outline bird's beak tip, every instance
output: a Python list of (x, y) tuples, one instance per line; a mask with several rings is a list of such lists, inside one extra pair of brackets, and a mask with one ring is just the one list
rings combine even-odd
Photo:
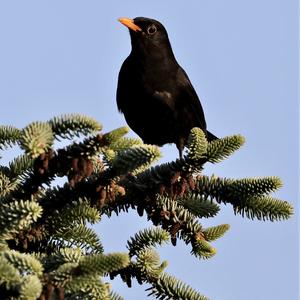
[(139, 31), (143, 31), (142, 30), (139, 26), (135, 24), (133, 19), (125, 18), (118, 18), (118, 21), (127, 27), (131, 30), (135, 31), (135, 32)]
[(126, 18), (121, 17), (117, 19), (117, 20), (123, 24), (123, 22)]

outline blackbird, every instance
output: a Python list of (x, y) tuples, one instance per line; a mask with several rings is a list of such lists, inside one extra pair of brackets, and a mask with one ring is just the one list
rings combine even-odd
[(182, 158), (182, 153), (187, 141), (190, 131), (194, 127), (198, 127), (202, 129), (206, 135), (208, 142), (218, 138), (206, 130), (206, 123), (204, 113), (198, 97), (186, 73), (177, 62), (173, 53), (167, 32), (163, 25), (156, 20), (143, 17), (137, 17), (133, 19), (121, 18), (118, 20), (129, 29), (132, 47), (130, 55), (126, 58), (121, 67), (118, 78), (117, 95), (117, 105), (119, 110), (123, 113), (128, 124), (131, 129), (140, 136), (145, 143), (161, 146), (167, 143), (175, 143), (179, 151), (180, 158)]

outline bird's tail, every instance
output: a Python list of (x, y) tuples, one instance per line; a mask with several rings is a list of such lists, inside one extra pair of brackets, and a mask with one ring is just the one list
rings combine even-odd
[(217, 137), (213, 134), (211, 132), (207, 131), (207, 140), (210, 142), (217, 139), (219, 138)]

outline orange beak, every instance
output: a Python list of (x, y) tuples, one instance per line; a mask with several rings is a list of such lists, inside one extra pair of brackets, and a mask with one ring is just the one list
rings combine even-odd
[(135, 24), (134, 25), (134, 21), (132, 19), (126, 18), (119, 18), (118, 20), (124, 25), (130, 29), (136, 32), (138, 31), (142, 31), (142, 29), (138, 26)]

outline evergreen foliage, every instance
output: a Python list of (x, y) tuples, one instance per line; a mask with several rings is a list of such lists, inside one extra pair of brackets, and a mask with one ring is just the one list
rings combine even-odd
[(0, 149), (3, 149), (9, 146), (11, 146), (17, 143), (17, 142), (20, 138), (20, 130), (12, 126), (0, 126)]
[[(228, 224), (204, 228), (199, 220), (216, 216), (221, 208), (220, 203), (231, 204), (234, 212), (252, 219), (277, 221), (290, 218), (294, 210), (288, 202), (273, 198), (271, 194), (282, 186), (281, 180), (277, 177), (231, 179), (202, 175), (205, 162), (217, 163), (229, 156), (243, 145), (245, 139), (239, 135), (230, 136), (208, 143), (204, 134), (199, 128), (192, 129), (184, 158), (151, 167), (160, 157), (159, 147), (143, 144), (140, 140), (126, 137), (128, 127), (122, 127), (103, 134), (99, 132), (103, 127), (96, 121), (86, 116), (73, 114), (56, 117), (47, 122), (33, 122), (21, 130), (10, 126), (0, 126), (0, 150), (5, 151), (7, 147), (18, 145), (24, 152), (0, 168), (0, 299), (68, 299), (104, 299), (119, 300), (124, 299), (112, 291), (110, 285), (105, 282), (106, 275), (112, 279), (119, 275), (130, 288), (133, 280), (150, 285), (149, 294), (158, 299), (204, 300), (208, 299), (190, 287), (164, 272), (168, 262), (161, 261), (155, 248), (170, 241), (175, 247), (178, 238), (191, 247), (191, 252), (195, 257), (207, 259), (215, 255), (216, 250), (210, 243), (223, 236), (229, 228)], [(140, 231), (127, 240), (127, 251), (123, 253), (105, 253), (100, 237), (90, 225), (101, 221), (101, 216), (123, 213), (133, 209), (141, 216), (145, 214), (154, 227)], [(67, 146), (58, 148), (53, 141), (71, 139)], [(58, 177), (66, 179), (63, 186), (54, 186), (53, 182)]]

